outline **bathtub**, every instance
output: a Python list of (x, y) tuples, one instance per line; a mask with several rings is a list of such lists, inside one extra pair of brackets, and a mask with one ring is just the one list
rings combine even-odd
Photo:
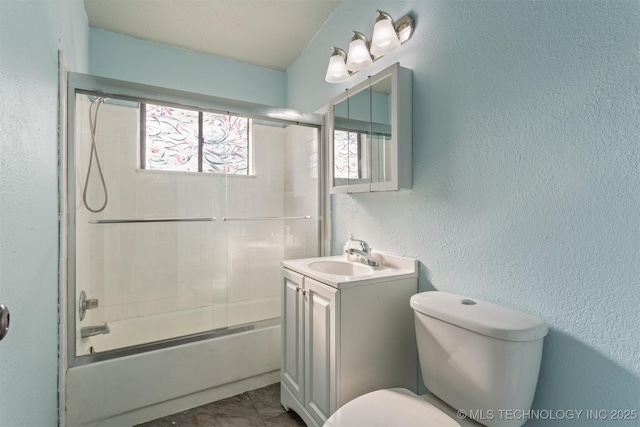
[(266, 322), (267, 327), (258, 325), (254, 329), (240, 328), (241, 332), (130, 355), (69, 368), (66, 373), (66, 426), (116, 426), (133, 425), (228, 397), (279, 381), (280, 371), (280, 325)]

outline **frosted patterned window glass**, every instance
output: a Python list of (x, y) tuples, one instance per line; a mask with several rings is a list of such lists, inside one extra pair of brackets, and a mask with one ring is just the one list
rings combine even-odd
[(358, 155), (359, 157), (359, 134), (356, 132), (351, 132), (340, 130), (334, 130), (334, 165), (335, 169), (334, 174), (334, 178), (355, 179), (359, 178)]
[(190, 171), (198, 172), (199, 120), (199, 111), (189, 110), (157, 105), (146, 104), (146, 168), (153, 170)]
[(144, 131), (145, 137), (141, 147), (143, 159), (142, 169), (173, 171), (236, 174), (248, 175), (251, 132), (251, 120), (245, 117), (192, 110), (152, 104), (145, 104)]
[(211, 113), (203, 113), (203, 172), (238, 174), (248, 174), (249, 134), (250, 122), (248, 118)]

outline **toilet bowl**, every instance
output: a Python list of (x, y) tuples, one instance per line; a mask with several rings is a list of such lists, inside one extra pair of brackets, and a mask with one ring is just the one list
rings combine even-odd
[(548, 331), (546, 324), (539, 318), (497, 305), (472, 298), (438, 291), (415, 294), (409, 304), (414, 310), (417, 343), (424, 384), (432, 392), (424, 396), (419, 396), (405, 389), (397, 388), (373, 391), (352, 400), (337, 410), (325, 423), (324, 427), (415, 426), (454, 427), (459, 426), (520, 427), (527, 419), (501, 416), (509, 411), (528, 411), (531, 407), (539, 373), (543, 339)]
[(332, 415), (323, 426), (326, 427), (460, 427), (482, 427), (482, 425), (457, 412), (431, 394), (419, 396), (404, 388), (394, 388), (374, 391), (359, 397), (347, 403)]

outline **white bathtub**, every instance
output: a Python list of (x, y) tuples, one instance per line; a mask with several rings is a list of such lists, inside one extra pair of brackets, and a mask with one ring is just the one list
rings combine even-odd
[(125, 426), (140, 423), (224, 398), (279, 381), (280, 357), (280, 325), (263, 328), (187, 344), (89, 364), (68, 369), (66, 376), (66, 426)]

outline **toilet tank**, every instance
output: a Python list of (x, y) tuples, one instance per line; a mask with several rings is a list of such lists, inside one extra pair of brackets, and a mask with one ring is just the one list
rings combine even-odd
[(455, 409), (465, 411), (466, 416), (490, 427), (519, 427), (527, 421), (526, 413), (531, 407), (537, 383), (543, 346), (543, 337), (549, 332), (542, 319), (477, 299), (437, 291), (420, 293), (411, 297), (410, 305), (414, 309), (417, 345), (424, 384), (435, 395)]

